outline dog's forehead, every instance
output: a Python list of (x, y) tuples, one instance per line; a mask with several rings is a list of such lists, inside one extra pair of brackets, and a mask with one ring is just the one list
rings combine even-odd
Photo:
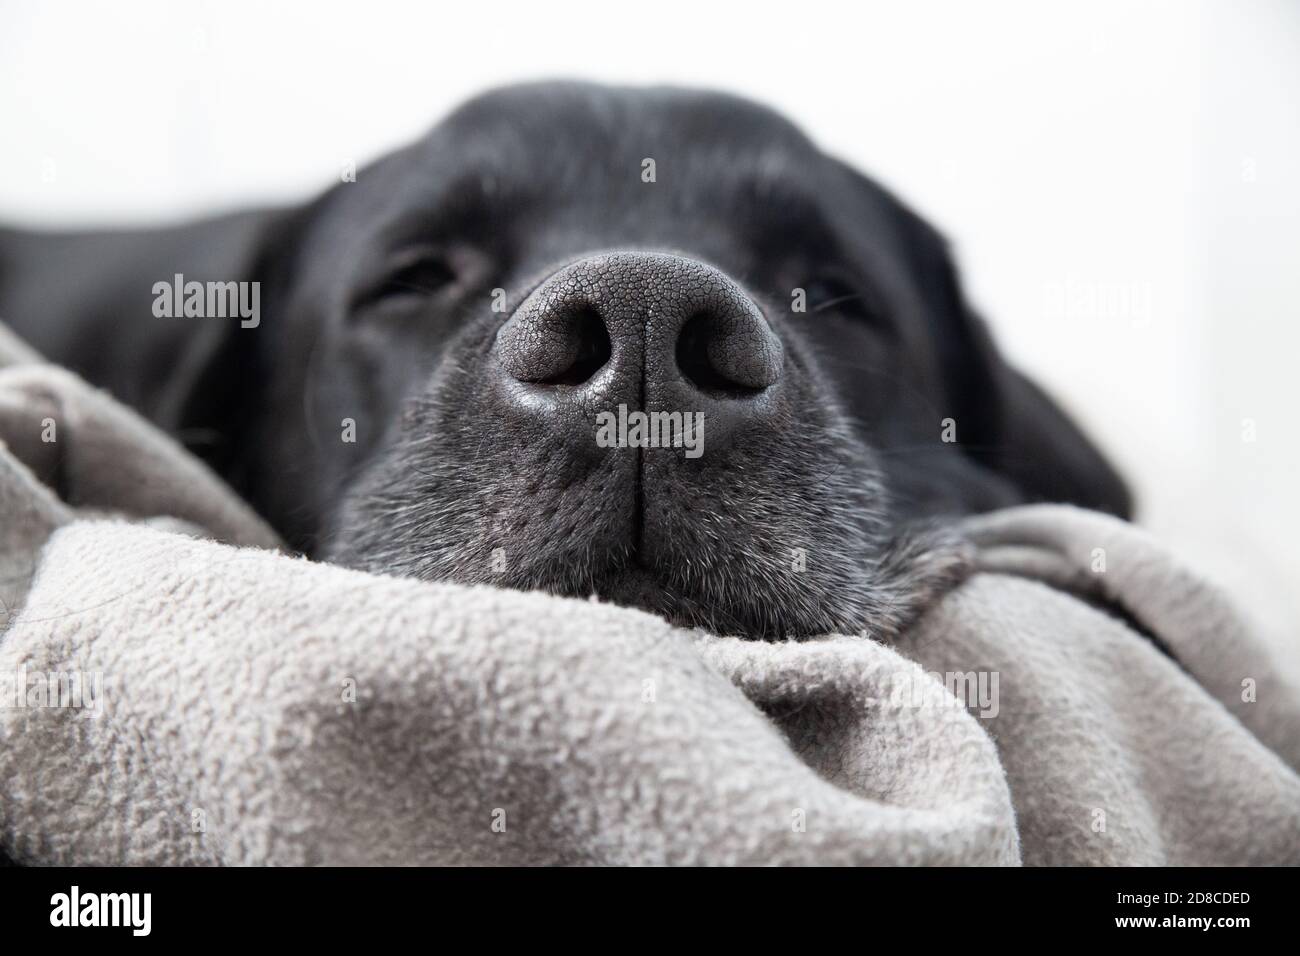
[(821, 152), (797, 127), (769, 108), (723, 93), (667, 88), (615, 88), (577, 83), (547, 83), (503, 88), (468, 101), (410, 147), (374, 163), (353, 183), (333, 190), (314, 229), (313, 243), (353, 259), (372, 247), (412, 241), (425, 232), (480, 234), (527, 257), (548, 258), (610, 245), (669, 248), (708, 257), (731, 268), (750, 269), (765, 249), (775, 255), (829, 256), (837, 243), (857, 254), (862, 243), (879, 250), (890, 242), (893, 204), (886, 194)]
[(681, 179), (724, 176), (735, 181), (774, 181), (818, 152), (801, 131), (778, 113), (758, 104), (725, 93), (660, 87), (644, 88), (608, 87), (577, 83), (547, 83), (509, 87), (483, 94), (462, 106), (431, 131), (427, 138), (428, 154), (449, 174), (453, 168), (480, 170), (504, 180), (545, 180), (552, 189), (563, 179), (592, 186), (601, 181), (630, 174), (639, 181), (658, 180), (660, 169)]
[(806, 138), (793, 124), (772, 109), (738, 96), (715, 91), (668, 87), (615, 87), (581, 83), (541, 83), (506, 87), (484, 93), (466, 102), (440, 125), (460, 134), (489, 133), (503, 130), (548, 138), (556, 134), (588, 134), (605, 140), (657, 136), (726, 138), (736, 141), (784, 142), (789, 145), (806, 145)]

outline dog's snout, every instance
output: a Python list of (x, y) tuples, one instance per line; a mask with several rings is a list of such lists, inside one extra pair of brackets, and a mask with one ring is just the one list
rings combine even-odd
[(501, 366), (512, 379), (533, 385), (578, 387), (595, 397), (635, 404), (689, 405), (694, 399), (745, 399), (776, 385), (783, 367), (783, 347), (755, 302), (725, 273), (696, 260), (665, 254), (620, 253), (588, 257), (561, 269), (530, 294), (498, 332), (495, 351)]

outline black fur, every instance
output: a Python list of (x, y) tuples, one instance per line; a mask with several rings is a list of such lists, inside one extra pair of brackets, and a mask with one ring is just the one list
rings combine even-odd
[[(505, 89), (472, 100), (413, 146), (378, 161), (303, 208), (254, 212), (174, 229), (55, 235), (0, 230), (0, 316), (46, 354), (116, 392), (202, 454), (297, 547), (311, 555), (377, 571), (605, 597), (719, 631), (766, 637), (892, 628), (960, 572), (962, 554), (945, 518), (1025, 501), (1065, 501), (1128, 516), (1129, 493), (1102, 456), (1042, 392), (1005, 365), (965, 301), (943, 239), (886, 191), (820, 151), (782, 118), (745, 100), (703, 92), (546, 84)], [(783, 346), (784, 372), (762, 415), (729, 428), (722, 452), (690, 462), (674, 451), (597, 450), (580, 422), (533, 424), (500, 397), (495, 335), (530, 293), (566, 263), (619, 250), (668, 252), (720, 269), (756, 302)], [(151, 288), (179, 271), (188, 279), (261, 281), (262, 324), (247, 330), (235, 319), (154, 318)], [(343, 419), (356, 420), (356, 444), (341, 441)], [(793, 290), (807, 290), (807, 312), (791, 310)], [(954, 419), (957, 442), (942, 441), (944, 419)], [(655, 160), (655, 182), (641, 179), (645, 158)], [(505, 311), (493, 311), (493, 289), (504, 290)]]

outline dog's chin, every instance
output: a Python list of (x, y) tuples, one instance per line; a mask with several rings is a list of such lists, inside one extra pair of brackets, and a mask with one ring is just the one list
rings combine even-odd
[(524, 494), (485, 494), (483, 484), (500, 476), (481, 475), (458, 492), (420, 484), (437, 472), (386, 467), (375, 470), (346, 500), (316, 556), (338, 564), (376, 573), (599, 600), (648, 612), (679, 626), (750, 639), (802, 639), (846, 632), (888, 640), (961, 576), (963, 549), (949, 528), (901, 527), (889, 520), (879, 486), (863, 479), (855, 483), (871, 492), (857, 495), (831, 484), (815, 508), (790, 509), (787, 496), (766, 485), (741, 490), (720, 482), (716, 501), (681, 512), (651, 508), (658, 520), (634, 527), (636, 509), (620, 508), (593, 495), (572, 493), (546, 500)]
[[(855, 576), (818, 574), (817, 570), (747, 563), (739, 557), (700, 579), (684, 580), (672, 570), (647, 566), (625, 551), (601, 567), (586, 566), (580, 575), (568, 562), (533, 564), (524, 569), (486, 570), (481, 561), (456, 561), (454, 548), (431, 561), (429, 553), (369, 552), (338, 545), (327, 559), (359, 569), (421, 579), (552, 594), (558, 597), (596, 600), (653, 614), (676, 626), (720, 635), (762, 640), (800, 640), (832, 634), (859, 634), (887, 640), (929, 603), (938, 591), (945, 590), (960, 578), (964, 564), (960, 552), (946, 536), (909, 534), (879, 554), (858, 556)], [(829, 578), (839, 586), (826, 587)]]
[[(562, 597), (598, 600), (654, 614), (679, 627), (702, 629), (718, 635), (767, 640), (798, 640), (833, 634), (861, 634), (885, 641), (894, 637), (939, 595), (960, 581), (969, 566), (968, 548), (950, 526), (905, 527), (884, 539), (847, 535), (848, 540), (814, 539), (797, 562), (778, 552), (740, 545), (707, 552), (665, 548), (657, 558), (608, 541), (551, 537), (519, 542), (501, 551), (530, 558), (494, 565), (492, 553), (469, 537), (437, 535), (406, 536), (397, 514), (364, 511), (364, 519), (350, 524), (354, 532), (331, 538), (319, 557), (361, 570), (426, 580), (547, 593)], [(566, 545), (559, 553), (547, 550), (559, 540)]]
[(708, 595), (694, 594), (679, 584), (674, 584), (652, 570), (636, 563), (601, 577), (586, 595), (558, 581), (540, 589), (562, 596), (589, 597), (620, 606), (641, 610), (657, 616), (678, 627), (705, 630), (711, 633), (753, 639), (801, 638), (827, 632), (830, 620), (848, 620), (853, 609), (822, 605), (818, 614), (802, 617), (787, 613), (788, 606), (779, 593), (767, 593), (760, 581), (737, 581), (734, 589)]
[(901, 636), (904, 630), (940, 598), (961, 583), (973, 569), (971, 545), (953, 525), (930, 523), (905, 528), (873, 553), (839, 552), (845, 564), (837, 574), (819, 574), (815, 570), (748, 566), (713, 578), (706, 591), (693, 591), (688, 583), (634, 564), (599, 582), (590, 596), (652, 613), (679, 627), (704, 629), (712, 634), (762, 640), (802, 640), (846, 633), (889, 642)]
[(678, 627), (704, 630), (712, 634), (759, 640), (801, 640), (833, 634), (858, 634), (880, 640), (892, 639), (939, 595), (959, 583), (970, 568), (965, 549), (951, 540), (936, 542), (910, 538), (875, 561), (878, 577), (837, 594), (821, 593), (812, 588), (801, 591), (773, 587), (760, 580), (735, 579), (703, 596), (664, 580), (650, 570), (634, 564), (581, 583), (559, 569), (553, 576), (534, 572), (525, 581), (508, 573), (496, 575), (432, 566), (418, 556), (406, 561), (389, 553), (381, 560), (370, 560), (356, 553), (335, 562), (368, 571), (420, 579), (546, 593), (561, 597), (596, 600), (653, 614)]

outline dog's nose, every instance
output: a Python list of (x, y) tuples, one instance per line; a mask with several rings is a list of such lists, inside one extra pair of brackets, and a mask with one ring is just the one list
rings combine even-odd
[(617, 253), (588, 257), (560, 269), (527, 297), (497, 334), (494, 352), (509, 378), (527, 385), (530, 397), (539, 389), (563, 389), (599, 404), (626, 402), (630, 407), (679, 409), (726, 404), (733, 416), (779, 382), (783, 366), (783, 347), (755, 302), (724, 272), (698, 261), (674, 255), (642, 253)]

